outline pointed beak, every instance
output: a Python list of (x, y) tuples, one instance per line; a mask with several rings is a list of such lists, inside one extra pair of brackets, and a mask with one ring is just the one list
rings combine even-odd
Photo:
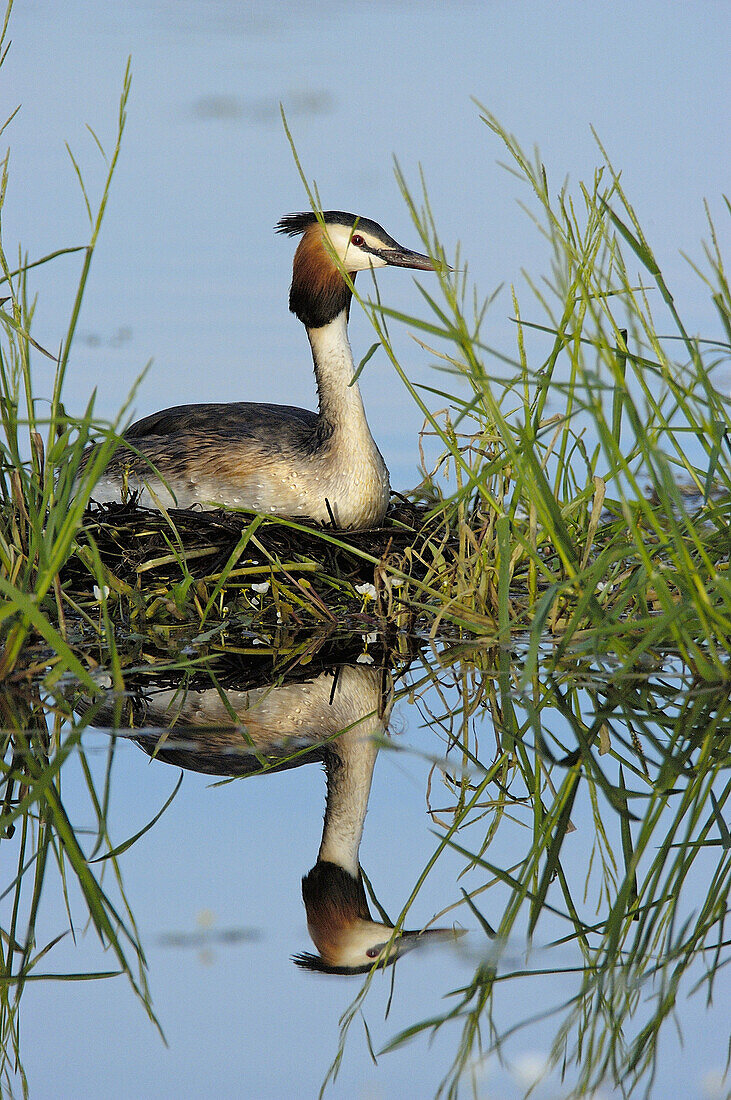
[(456, 928), (430, 928), (422, 931), (412, 930), (404, 930), (396, 941), (393, 948), (396, 958), (410, 951), (432, 943), (455, 941), (466, 933), (466, 929)]
[(419, 270), (434, 271), (436, 267), (433, 261), (426, 255), (399, 246), (392, 249), (379, 249), (378, 254), (388, 265)]

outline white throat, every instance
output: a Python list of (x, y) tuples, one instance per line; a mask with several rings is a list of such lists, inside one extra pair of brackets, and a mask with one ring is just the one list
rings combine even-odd
[(344, 429), (351, 435), (361, 436), (365, 432), (371, 439), (358, 384), (353, 382), (355, 366), (347, 330), (347, 313), (344, 309), (329, 324), (316, 328), (308, 328), (307, 332), (312, 350), (318, 389), (320, 412), (336, 431)]
[(334, 745), (334, 758), (327, 766), (327, 800), (324, 826), (318, 860), (333, 863), (341, 867), (355, 878), (359, 876), (359, 850), (378, 747), (372, 735), (385, 732), (381, 719), (366, 719), (338, 737)]

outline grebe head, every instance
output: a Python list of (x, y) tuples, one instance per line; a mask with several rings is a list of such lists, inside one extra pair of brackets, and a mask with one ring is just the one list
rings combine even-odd
[(324, 264), (328, 259), (331, 266), (338, 267), (333, 262), (333, 253), (348, 274), (377, 267), (394, 266), (423, 270), (434, 270), (434, 265), (430, 257), (403, 247), (377, 223), (367, 218), (341, 211), (324, 211), (321, 216), (322, 222), (313, 212), (295, 213), (284, 216), (277, 225), (277, 231), (292, 236), (304, 234), (299, 249), (319, 255), (319, 262)]
[(418, 270), (435, 270), (434, 264), (429, 257), (401, 246), (378, 224), (372, 220), (341, 211), (325, 211), (319, 218), (313, 212), (295, 213), (283, 217), (276, 226), (277, 231), (292, 236), (303, 235), (294, 257), (292, 283), (290, 293), (290, 310), (309, 328), (318, 328), (328, 324), (350, 307), (351, 289), (343, 277), (343, 270), (354, 279), (358, 271), (387, 266), (403, 267)]
[(361, 876), (355, 877), (344, 868), (326, 861), (319, 861), (301, 883), (307, 916), (308, 931), (320, 954), (304, 953), (294, 956), (295, 963), (304, 969), (333, 974), (365, 974), (376, 964), (383, 966), (390, 965), (407, 952), (435, 940), (453, 940), (461, 932), (443, 928), (420, 931), (402, 930), (392, 944), (393, 927), (373, 920), (369, 910)]

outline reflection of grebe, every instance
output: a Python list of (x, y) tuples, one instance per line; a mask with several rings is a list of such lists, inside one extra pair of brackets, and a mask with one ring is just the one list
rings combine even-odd
[(343, 269), (354, 279), (357, 272), (387, 265), (433, 271), (430, 258), (402, 247), (374, 221), (339, 211), (326, 211), (319, 220), (312, 212), (283, 217), (276, 228), (290, 235), (303, 235), (294, 259), (289, 307), (306, 327), (313, 355), (319, 402), (318, 414), (292, 407), (253, 403), (195, 404), (169, 408), (136, 422), (124, 434), (132, 449), (119, 449), (92, 493), (98, 501), (119, 501), (124, 485), (139, 492), (141, 504), (152, 507), (230, 506), (327, 523), (334, 519), (339, 528), (375, 526), (385, 516), (389, 495), (388, 471), (370, 432), (358, 387), (346, 329), (352, 292), (342, 276)]
[[(386, 952), (394, 928), (371, 919), (359, 864), (359, 851), (378, 746), (376, 739), (384, 735), (391, 708), (390, 692), (383, 689), (384, 673), (364, 665), (347, 665), (300, 683), (291, 682), (244, 692), (228, 691), (223, 701), (217, 690), (179, 692), (170, 690), (145, 697), (135, 709), (134, 725), (166, 727), (162, 736), (140, 730), (132, 735), (144, 750), (157, 758), (190, 770), (219, 775), (242, 775), (293, 767), (314, 760), (323, 761), (328, 779), (324, 827), (317, 862), (302, 883), (309, 932), (320, 955), (305, 953), (294, 958), (303, 968), (343, 974), (369, 971), (376, 961), (389, 962), (432, 936), (453, 936), (452, 930), (403, 931)], [(240, 724), (230, 727), (232, 709)], [(110, 719), (111, 707), (99, 724)]]
[(386, 717), (378, 718), (374, 716), (335, 739), (325, 760), (327, 779), (327, 798), (323, 834), (316, 864), (302, 880), (302, 892), (307, 914), (308, 930), (320, 955), (305, 953), (295, 956), (295, 962), (304, 968), (332, 973), (367, 973), (377, 960), (390, 963), (428, 937), (452, 935), (451, 931), (435, 929), (424, 932), (403, 931), (388, 950), (393, 927), (373, 920), (367, 902), (359, 861), (359, 850), (378, 745), (373, 738), (384, 735)]

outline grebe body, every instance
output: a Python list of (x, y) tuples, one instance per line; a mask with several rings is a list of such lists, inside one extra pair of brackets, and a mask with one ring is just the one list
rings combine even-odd
[(311, 213), (290, 214), (279, 221), (277, 231), (301, 238), (294, 259), (289, 308), (306, 327), (313, 358), (319, 402), (318, 413), (294, 407), (245, 402), (181, 405), (155, 413), (133, 424), (123, 435), (128, 445), (115, 453), (91, 495), (100, 502), (119, 500), (124, 492), (135, 491), (141, 505), (154, 508), (231, 507), (336, 525), (342, 528), (365, 528), (378, 524), (385, 515), (389, 497), (389, 472), (368, 426), (347, 333), (351, 291), (342, 271), (353, 279), (358, 271), (387, 266), (434, 270), (430, 257), (403, 248), (374, 221), (340, 211), (327, 211), (320, 218)]

